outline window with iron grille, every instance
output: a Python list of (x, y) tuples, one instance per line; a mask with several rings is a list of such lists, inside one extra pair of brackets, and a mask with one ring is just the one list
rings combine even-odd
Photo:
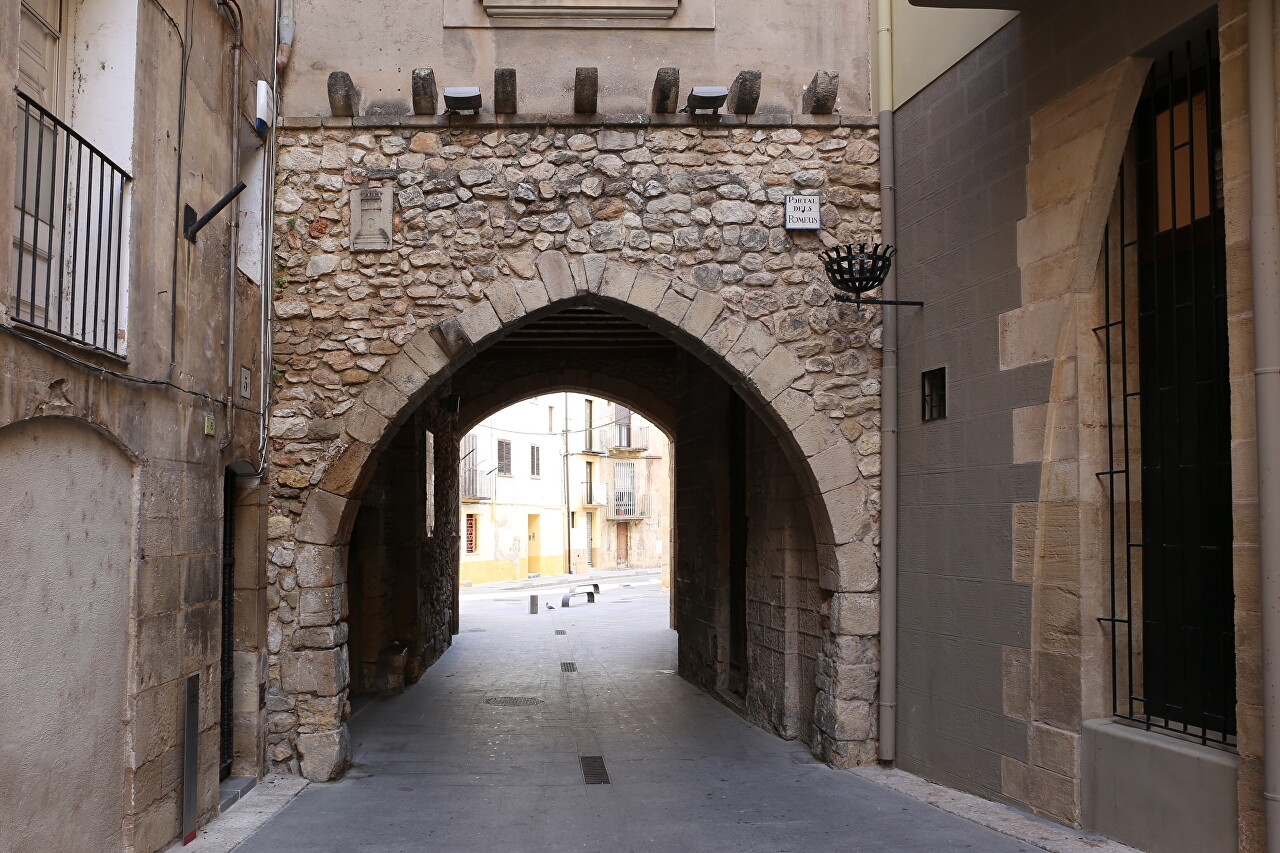
[(1210, 743), (1230, 746), (1236, 743), (1232, 500), (1230, 458), (1230, 405), (1225, 248), (1221, 168), (1221, 128), (1216, 31), (1210, 30), (1156, 61), (1140, 101), (1104, 241), (1102, 325), (1094, 330), (1103, 351), (1108, 405), (1108, 466), (1098, 475), (1109, 494), (1110, 606), (1102, 621), (1110, 627), (1112, 714), (1152, 729), (1172, 731)]
[(467, 514), (465, 532), (466, 541), (465, 545), (467, 553), (476, 553), (478, 548), (478, 515), (474, 514)]
[(499, 439), (497, 443), (498, 458), (497, 473), (503, 476), (512, 476), (512, 444), (510, 440)]
[(922, 401), (922, 420), (926, 422), (946, 418), (946, 367), (940, 367), (922, 373), (921, 381)]
[(530, 461), (530, 471), (531, 477), (540, 478), (541, 474), (541, 450), (538, 445), (531, 446)]

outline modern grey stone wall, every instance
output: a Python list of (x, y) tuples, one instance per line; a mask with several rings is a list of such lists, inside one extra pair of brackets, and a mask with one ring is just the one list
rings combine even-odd
[[(1130, 56), (1139, 54), (1211, 5), (1201, 0), (1171, 3), (1145, 0), (1092, 15), (1075, 3), (1035, 3), (897, 111), (899, 281), (903, 298), (925, 300), (925, 308), (901, 310), (901, 527), (899, 765), (955, 787), (1026, 806), (1070, 824), (1080, 821), (1078, 738), (1086, 708), (1101, 707), (1102, 697), (1082, 695), (1080, 636), (1097, 625), (1080, 626), (1078, 604), (1064, 646), (1075, 646), (1074, 658), (1038, 646), (1036, 626), (1061, 617), (1061, 605), (1034, 597), (1036, 549), (1052, 551), (1059, 531), (1045, 529), (1028, 508), (1043, 500), (1041, 459), (1045, 425), (1025, 416), (1048, 403), (1055, 365), (1052, 342), (1031, 347), (1028, 334), (1058, 335), (1058, 328), (1032, 331), (1000, 319), (1024, 305), (1029, 250), (1019, 245), (1019, 224), (1028, 214), (1028, 195), (1043, 199), (1053, 187), (1027, 184), (1033, 115), (1061, 99), (1064, 117), (1081, 107), (1063, 96)], [(926, 424), (921, 421), (920, 372), (947, 367), (948, 418)], [(1068, 559), (1080, 563), (1083, 548)]]

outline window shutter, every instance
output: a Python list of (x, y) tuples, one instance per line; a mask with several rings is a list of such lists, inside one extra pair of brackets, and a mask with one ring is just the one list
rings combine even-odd
[(511, 442), (508, 440), (498, 440), (498, 473), (509, 477), (512, 473)]
[(23, 0), (19, 29), (19, 88), (47, 109), (57, 112), (61, 59), (61, 0)]
[(540, 447), (535, 445), (531, 447), (531, 470), (530, 472), (532, 477), (541, 477), (540, 451)]

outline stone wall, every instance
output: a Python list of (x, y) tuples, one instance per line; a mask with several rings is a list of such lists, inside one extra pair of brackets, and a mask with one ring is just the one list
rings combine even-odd
[[(1084, 822), (1080, 781), (1094, 759), (1079, 748), (1082, 726), (1111, 713), (1109, 629), (1096, 618), (1109, 613), (1108, 498), (1096, 473), (1107, 468), (1105, 357), (1094, 329), (1102, 312), (1098, 261), (1120, 161), (1154, 43), (1196, 18), (1196, 36), (1213, 26), (1211, 2), (1142, 0), (1101, 16), (1080, 15), (1073, 4), (1036, 4), (928, 87), (898, 112), (900, 287), (905, 298), (926, 300), (925, 312), (902, 315), (902, 560), (900, 765), (932, 779), (1023, 806), (1068, 824)], [(1243, 2), (1218, 3), (1231, 361), (1239, 745), (1239, 849), (1261, 849), (1260, 712), (1252, 343), (1248, 272), (1248, 184)], [(948, 418), (927, 424), (918, 420), (920, 370), (948, 366)], [(1120, 808), (1138, 824), (1186, 819), (1175, 806), (1156, 822), (1144, 803), (1125, 799)], [(1174, 804), (1192, 792), (1154, 785), (1149, 793)], [(939, 599), (965, 602), (943, 619)]]
[[(874, 621), (848, 614), (874, 612), (877, 583), (873, 530), (866, 523), (879, 491), (879, 311), (832, 303), (817, 253), (827, 244), (872, 240), (879, 229), (877, 132), (867, 119), (776, 115), (761, 126), (743, 126), (731, 116), (676, 127), (650, 124), (657, 116), (609, 122), (471, 127), (465, 119), (291, 119), (283, 121), (277, 175), (275, 344), (277, 381), (271, 424), (273, 468), (270, 558), (277, 578), (297, 574), (296, 596), (273, 595), (271, 678), (307, 670), (294, 694), (339, 695), (346, 687), (344, 650), (302, 653), (291, 645), (296, 624), (336, 625), (344, 619), (340, 568), (328, 568), (303, 582), (294, 563), (338, 567), (372, 458), (392, 427), (479, 351), (510, 329), (561, 306), (588, 300), (660, 329), (713, 367), (757, 407), (799, 475), (799, 489), (812, 510), (822, 585), (833, 593), (833, 631), (875, 633)], [(394, 188), (395, 202), (387, 251), (351, 252), (352, 190), (379, 186)], [(783, 230), (783, 195), (820, 190), (824, 230), (820, 233)], [(340, 714), (322, 722), (331, 756), (345, 750)], [(290, 765), (298, 733), (289, 731), (274, 749), (275, 760)], [(308, 775), (329, 777), (334, 767), (306, 769)]]

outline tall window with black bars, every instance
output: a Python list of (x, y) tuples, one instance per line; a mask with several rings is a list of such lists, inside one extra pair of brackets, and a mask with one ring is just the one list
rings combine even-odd
[(1156, 60), (1134, 120), (1103, 244), (1101, 324), (1093, 330), (1101, 348), (1108, 406), (1107, 461), (1098, 477), (1109, 499), (1105, 550), (1109, 555), (1105, 624), (1109, 633), (1111, 714), (1151, 730), (1166, 731), (1227, 748), (1236, 744), (1236, 706), (1230, 406), (1226, 277), (1217, 32), (1209, 29)]

